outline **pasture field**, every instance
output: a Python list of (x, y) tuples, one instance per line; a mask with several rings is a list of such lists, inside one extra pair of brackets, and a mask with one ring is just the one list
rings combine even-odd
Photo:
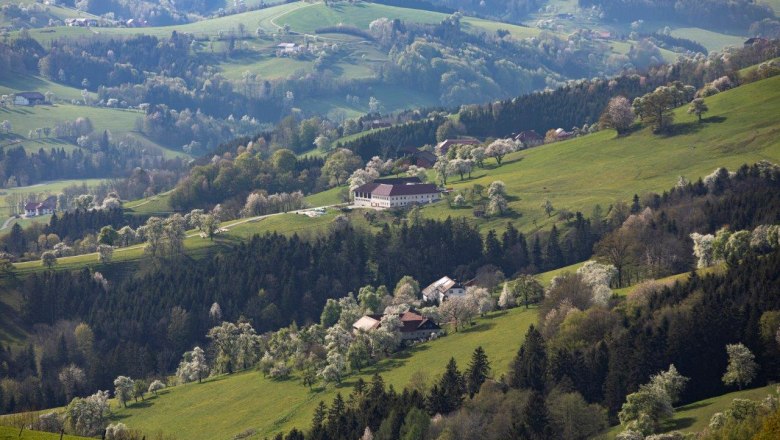
[(618, 199), (628, 200), (635, 194), (660, 193), (674, 186), (680, 174), (692, 181), (705, 176), (720, 166), (733, 170), (744, 164), (751, 164), (761, 160), (780, 162), (780, 123), (776, 117), (780, 110), (780, 76), (769, 79), (742, 86), (705, 99), (710, 110), (702, 124), (697, 123), (695, 116), (686, 114), (686, 106), (675, 110), (676, 126), (674, 135), (655, 135), (648, 129), (641, 129), (618, 139), (614, 131), (608, 130), (562, 142), (550, 144), (514, 153), (506, 157), (502, 166), (496, 167), (493, 159), (486, 160), (487, 169), (475, 169), (471, 179), (460, 181), (458, 176), (450, 177), (447, 185), (456, 193), (477, 184), (487, 187), (492, 181), (501, 180), (506, 184), (512, 214), (506, 217), (481, 219), (474, 218), (471, 209), (451, 209), (445, 200), (422, 210), (425, 216), (442, 219), (448, 216), (466, 216), (471, 218), (484, 230), (492, 229), (501, 230), (508, 220), (525, 233), (550, 228), (557, 220), (557, 211), (547, 217), (541, 206), (548, 198), (556, 210), (582, 211), (588, 217), (597, 203), (605, 209)]
[(474, 326), (448, 335), (437, 340), (417, 345), (356, 374), (348, 376), (340, 385), (310, 390), (302, 385), (299, 377), (295, 376), (288, 380), (276, 381), (263, 377), (260, 372), (252, 371), (213, 378), (201, 384), (190, 384), (175, 387), (155, 398), (147, 399), (143, 405), (131, 405), (126, 409), (116, 410), (116, 418), (131, 427), (147, 432), (161, 431), (194, 440), (229, 437), (249, 429), (258, 430), (252, 439), (259, 439), (276, 432), (294, 427), (308, 428), (315, 406), (322, 400), (329, 404), (337, 392), (347, 395), (359, 376), (368, 381), (375, 372), (381, 374), (387, 384), (401, 390), (415, 373), (423, 372), (430, 383), (441, 373), (450, 357), (454, 357), (462, 370), (466, 367), (471, 354), (477, 346), (482, 345), (490, 359), (494, 378), (506, 373), (510, 362), (521, 345), (526, 329), (536, 321), (536, 309), (525, 310), (517, 308), (507, 312), (496, 312), (477, 320)]
[(692, 27), (690, 28), (678, 28), (671, 31), (672, 36), (679, 38), (684, 38), (695, 41), (703, 45), (709, 51), (720, 51), (727, 46), (742, 46), (746, 38), (742, 36), (736, 36), (712, 31), (699, 28)]

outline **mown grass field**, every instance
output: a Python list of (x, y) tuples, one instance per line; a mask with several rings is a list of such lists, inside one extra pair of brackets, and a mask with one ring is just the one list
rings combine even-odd
[[(775, 394), (776, 385), (768, 385), (768, 386), (733, 392), (696, 402), (676, 408), (673, 419), (664, 425), (663, 432), (678, 430), (684, 432), (697, 432), (701, 431), (707, 427), (711, 418), (715, 413), (724, 411), (729, 408), (734, 399), (740, 399), (763, 400), (768, 394)], [(609, 439), (613, 439), (624, 429), (619, 425), (609, 429), (606, 436)]]
[(776, 118), (780, 111), (780, 77), (774, 77), (734, 89), (705, 99), (711, 111), (706, 114), (704, 123), (698, 124), (693, 115), (687, 115), (685, 107), (675, 110), (677, 127), (675, 135), (654, 135), (647, 128), (617, 139), (614, 131), (609, 130), (563, 142), (546, 145), (512, 154), (504, 159), (504, 165), (496, 168), (493, 159), (485, 161), (491, 168), (474, 170), (471, 180), (460, 181), (458, 176), (450, 177), (447, 186), (457, 191), (466, 189), (477, 183), (486, 187), (496, 179), (506, 183), (512, 214), (506, 217), (487, 219), (474, 219), (471, 209), (451, 209), (445, 201), (423, 208), (424, 216), (441, 219), (450, 216), (467, 216), (484, 230), (491, 228), (501, 230), (508, 220), (525, 233), (548, 228), (557, 221), (557, 211), (549, 217), (543, 212), (542, 205), (548, 198), (556, 209), (578, 210), (589, 216), (595, 205), (599, 204), (605, 209), (617, 199), (628, 200), (635, 194), (650, 192), (660, 193), (674, 186), (680, 174), (693, 181), (722, 166), (733, 170), (746, 163), (751, 164), (764, 159), (780, 163), (780, 121)]
[[(13, 74), (10, 77), (0, 80), (0, 95), (26, 91), (38, 91), (42, 93), (51, 92), (54, 94), (54, 100), (83, 100), (80, 90), (54, 82), (48, 80), (44, 78), (32, 75)], [(97, 95), (90, 92), (90, 96), (94, 97)]]
[(105, 108), (59, 103), (52, 105), (41, 105), (32, 107), (20, 106), (0, 107), (0, 121), (7, 120), (12, 124), (11, 134), (0, 134), (0, 147), (19, 144), (24, 145), (26, 149), (51, 148), (58, 148), (73, 149), (74, 146), (53, 138), (29, 139), (28, 135), (31, 130), (48, 127), (53, 129), (57, 122), (72, 121), (80, 117), (89, 118), (96, 132), (109, 131), (115, 136), (129, 134), (138, 137), (144, 142), (161, 149), (163, 154), (167, 157), (191, 157), (182, 151), (166, 148), (147, 139), (141, 134), (133, 131), (137, 119), (143, 117), (143, 113), (135, 110)]
[(471, 354), (477, 346), (482, 345), (490, 359), (495, 378), (506, 372), (510, 361), (519, 348), (526, 330), (536, 319), (536, 310), (515, 309), (508, 312), (497, 312), (477, 321), (475, 326), (427, 343), (416, 346), (356, 375), (349, 376), (342, 384), (312, 391), (302, 385), (298, 376), (282, 382), (263, 378), (261, 373), (253, 371), (215, 378), (202, 384), (189, 384), (173, 388), (168, 392), (143, 404), (116, 411), (116, 418), (131, 427), (147, 432), (161, 431), (175, 434), (178, 438), (201, 439), (229, 438), (248, 429), (257, 429), (257, 435), (249, 438), (261, 438), (276, 431), (289, 429), (294, 426), (308, 428), (314, 408), (321, 399), (329, 403), (338, 391), (347, 396), (358, 377), (368, 380), (376, 372), (380, 373), (387, 384), (401, 390), (415, 373), (423, 371), (431, 382), (440, 374), (450, 357), (454, 357), (462, 370), (466, 367)]
[[(24, 430), (19, 437), (19, 428), (0, 426), (0, 440), (60, 440), (60, 435), (58, 434), (44, 432)], [(64, 435), (61, 440), (87, 440), (87, 438), (68, 435)]]
[(742, 46), (747, 37), (725, 34), (699, 28), (692, 27), (690, 28), (678, 28), (671, 31), (672, 36), (679, 38), (683, 38), (695, 41), (703, 45), (709, 51), (720, 51), (727, 46)]

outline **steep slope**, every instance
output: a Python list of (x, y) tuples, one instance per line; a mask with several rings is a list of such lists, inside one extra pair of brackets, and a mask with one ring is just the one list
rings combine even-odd
[(536, 310), (515, 309), (508, 312), (497, 312), (477, 321), (477, 325), (431, 342), (421, 344), (362, 372), (358, 375), (350, 376), (339, 386), (310, 390), (303, 386), (299, 377), (278, 381), (264, 378), (260, 372), (252, 371), (211, 379), (202, 384), (194, 383), (175, 387), (155, 398), (147, 399), (145, 403), (116, 411), (115, 418), (132, 427), (148, 433), (160, 430), (167, 433), (175, 433), (179, 438), (200, 439), (226, 438), (250, 429), (256, 430), (256, 434), (248, 438), (262, 438), (269, 434), (294, 427), (308, 428), (314, 408), (322, 400), (329, 404), (337, 393), (348, 395), (359, 376), (368, 381), (374, 373), (381, 373), (387, 385), (392, 385), (398, 390), (402, 389), (415, 373), (422, 372), (429, 381), (441, 373), (450, 357), (454, 357), (461, 368), (465, 368), (472, 351), (478, 346), (483, 346), (491, 362), (494, 376), (498, 377), (507, 372), (510, 361), (520, 347), (526, 330), (536, 319)]
[[(451, 177), (447, 184), (457, 192), (478, 184), (486, 187), (494, 180), (504, 180), (510, 197), (509, 206), (516, 213), (508, 218), (474, 219), (482, 228), (499, 228), (510, 219), (522, 231), (548, 229), (557, 219), (557, 211), (549, 218), (541, 206), (548, 198), (557, 210), (581, 211), (588, 216), (596, 203), (606, 208), (617, 199), (628, 200), (635, 194), (668, 190), (681, 175), (692, 181), (707, 175), (718, 167), (736, 168), (746, 163), (750, 164), (762, 160), (780, 162), (780, 124), (776, 116), (780, 111), (780, 77), (776, 77), (743, 86), (705, 99), (710, 110), (701, 124), (697, 123), (695, 116), (686, 114), (687, 106), (676, 109), (675, 114), (677, 127), (673, 136), (656, 136), (647, 128), (617, 139), (611, 130), (514, 153), (506, 158), (500, 167), (474, 171), (471, 178), (461, 182), (458, 176)], [(426, 216), (440, 218), (451, 216), (472, 216), (471, 209), (451, 209), (445, 202), (423, 209)], [(489, 158), (486, 163), (493, 167), (495, 162)]]

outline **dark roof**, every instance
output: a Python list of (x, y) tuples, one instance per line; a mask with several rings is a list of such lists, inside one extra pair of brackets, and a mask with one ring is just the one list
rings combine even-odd
[(28, 211), (33, 211), (37, 209), (39, 205), (39, 203), (35, 202), (27, 202), (29, 203), (25, 204), (25, 210)]
[(526, 141), (541, 140), (543, 139), (543, 137), (533, 130), (529, 130), (531, 131), (524, 131), (518, 134), (515, 138), (515, 140), (518, 140), (524, 142)]
[(41, 208), (44, 208), (55, 209), (56, 207), (57, 200), (56, 196), (51, 196), (39, 204)]
[(355, 193), (370, 193), (374, 191), (379, 185), (378, 183), (375, 183), (371, 182), (373, 183), (368, 183), (360, 186), (353, 191)]
[(380, 183), (372, 192), (371, 190), (372, 195), (385, 196), (394, 196), (415, 195), (436, 193), (438, 190), (435, 184), (398, 184), (392, 185)]
[(45, 96), (39, 92), (21, 92), (14, 94), (19, 97), (23, 97), (29, 100), (45, 100)]
[[(412, 309), (398, 315), (402, 325), (399, 332), (405, 333), (412, 332), (423, 329), (426, 330), (435, 330), (441, 328), (434, 321), (424, 317), (414, 310)], [(380, 314), (365, 315), (377, 321), (380, 321), (384, 315)]]
[(397, 184), (418, 184), (423, 182), (417, 177), (400, 177), (396, 178), (383, 178), (377, 179), (373, 182), (380, 184), (396, 185)]

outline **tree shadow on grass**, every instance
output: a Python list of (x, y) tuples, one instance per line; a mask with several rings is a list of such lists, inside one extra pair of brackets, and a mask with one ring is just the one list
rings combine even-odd
[(464, 329), (457, 331), (460, 333), (476, 333), (490, 330), (496, 326), (496, 324), (491, 322), (486, 322), (482, 321), (477, 324)]
[(685, 429), (691, 427), (695, 423), (696, 419), (692, 417), (681, 417), (683, 418), (678, 418), (671, 421), (665, 425), (666, 430), (671, 431)]
[(675, 409), (678, 411), (685, 411), (697, 409), (706, 407), (711, 405), (711, 403), (705, 402), (696, 402), (698, 403), (694, 403), (680, 407)]
[(727, 118), (723, 116), (713, 116), (708, 118), (704, 118), (701, 122), (696, 121), (673, 124), (666, 133), (660, 135), (667, 138), (682, 135), (693, 134), (705, 128), (707, 124), (714, 123), (723, 123)]

